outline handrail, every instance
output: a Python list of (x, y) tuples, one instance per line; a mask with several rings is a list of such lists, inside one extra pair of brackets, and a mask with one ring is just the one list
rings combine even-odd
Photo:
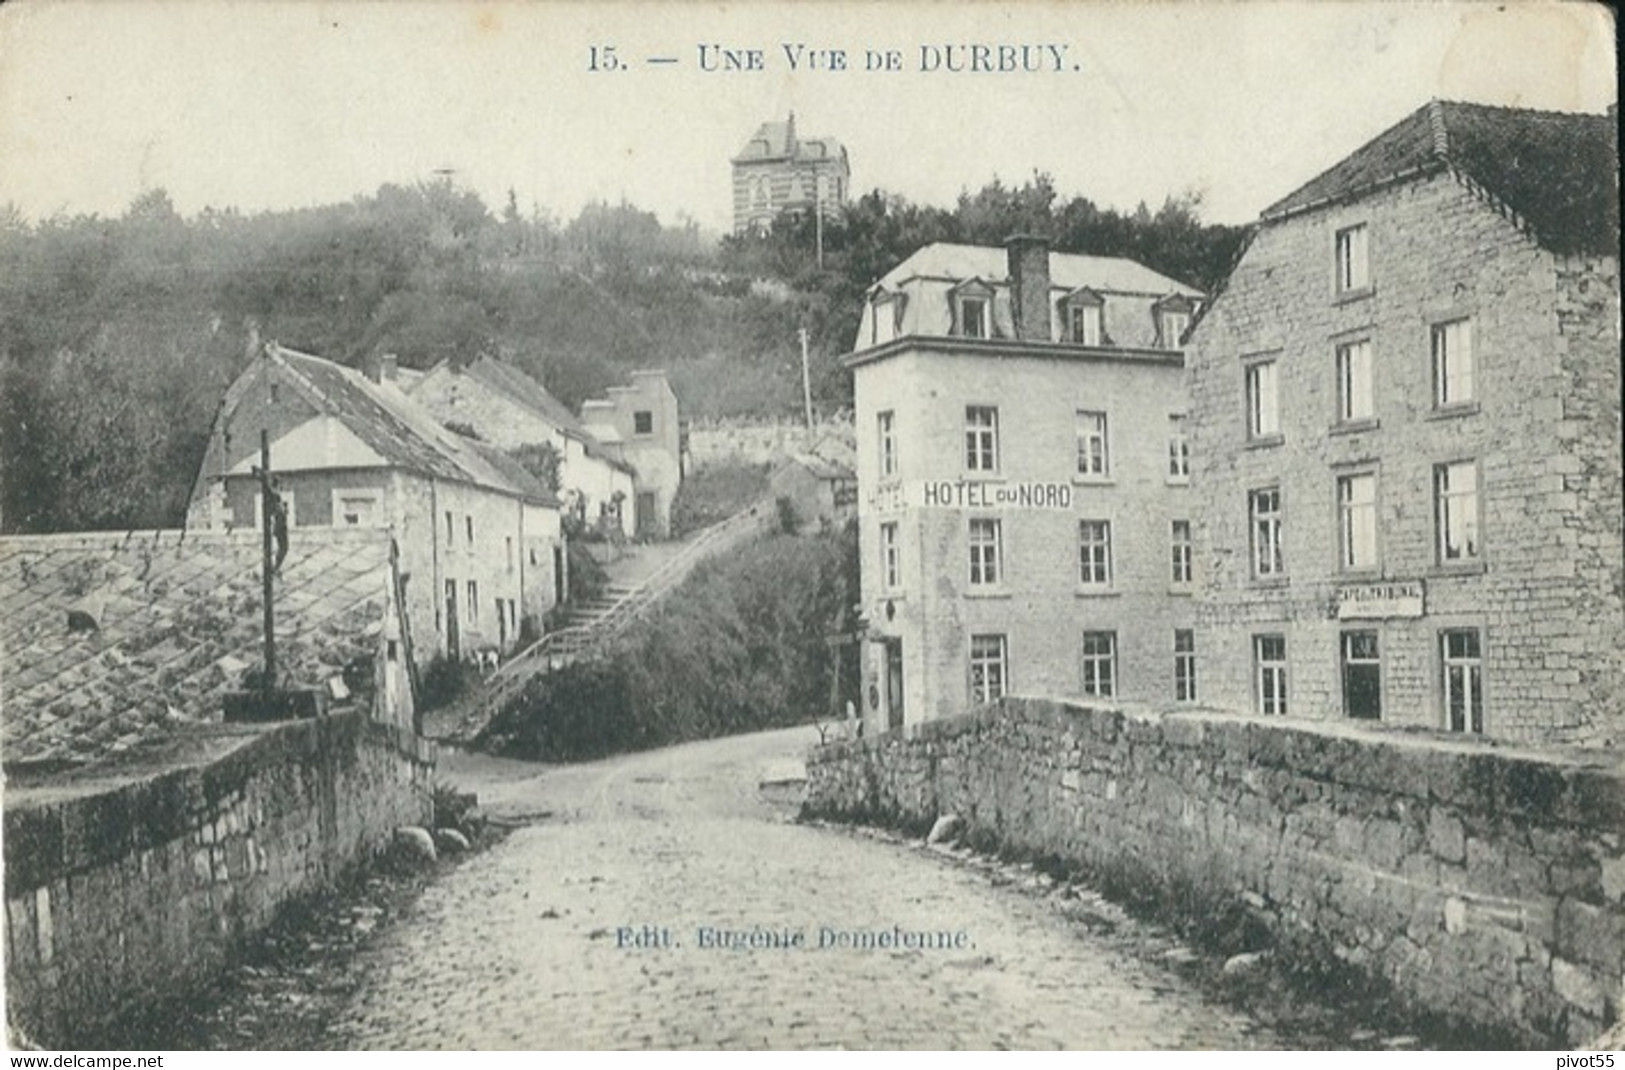
[(714, 544), (727, 539), (729, 545), (735, 537), (755, 527), (764, 527), (772, 515), (770, 499), (762, 499), (724, 520), (702, 530), (685, 547), (613, 603), (605, 613), (585, 625), (571, 625), (545, 635), (501, 664), (474, 698), (459, 727), (487, 720), (515, 697), (541, 672), (552, 670), (555, 658), (568, 658), (570, 664), (619, 635), (648, 609), (678, 585), (699, 563), (715, 552)]

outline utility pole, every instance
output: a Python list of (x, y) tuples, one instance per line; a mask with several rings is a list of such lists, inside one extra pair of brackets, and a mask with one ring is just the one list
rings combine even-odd
[(276, 662), (273, 604), (273, 532), (276, 499), (272, 487), (270, 471), (270, 454), (268, 430), (262, 428), (260, 438), (260, 463), (257, 473), (261, 486), (263, 631), (264, 635), (264, 672), (261, 688), (267, 704), (275, 688)]
[(803, 326), (798, 332), (800, 342), (802, 375), (805, 415), (807, 428), (811, 431), (813, 427), (813, 414), (810, 387), (809, 359), (808, 350), (808, 330)]
[(815, 231), (816, 265), (818, 269), (822, 270), (824, 265), (823, 246), (823, 229), (822, 206), (823, 177), (815, 172), (814, 178), (815, 196)]

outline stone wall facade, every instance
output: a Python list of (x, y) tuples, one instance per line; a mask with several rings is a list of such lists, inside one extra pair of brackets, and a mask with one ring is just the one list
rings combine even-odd
[[(1622, 540), (1618, 265), (1612, 257), (1556, 257), (1451, 171), (1396, 183), (1357, 199), (1263, 224), (1191, 340), (1188, 365), (1193, 485), (1207, 562), (1198, 608), (1197, 640), (1205, 701), (1262, 713), (1257, 641), (1276, 636), (1285, 646), (1286, 711), (1293, 716), (1339, 719), (1356, 712), (1346, 693), (1345, 651), (1354, 631), (1377, 653), (1381, 720), (1427, 728), (1449, 727), (1445, 633), (1472, 636), (1484, 734), (1510, 741), (1601, 745), (1625, 740), (1619, 651), (1625, 646), (1625, 544)], [(1438, 487), (1445, 467), (1475, 480), (1471, 552), (1446, 553)], [(1352, 478), (1373, 487), (1373, 551), (1366, 561), (1345, 561), (1340, 493)], [(1461, 398), (1441, 400), (1434, 346), (1443, 325), (1464, 325), (1473, 374)], [(1340, 409), (1339, 347), (1368, 346), (1371, 411), (1351, 419)], [(1278, 491), (1283, 567), (1260, 575), (1250, 495)], [(1273, 363), (1277, 377), (1278, 434), (1255, 434), (1249, 426), (1248, 368)], [(1368, 236), (1369, 284), (1340, 291), (1333, 275), (1338, 235), (1362, 226)], [(1397, 588), (1418, 596), (1348, 614), (1340, 606), (1347, 594)]]
[(233, 947), (268, 924), (281, 906), (334, 881), (355, 864), (387, 845), (395, 827), (426, 824), (432, 817), (433, 745), (396, 728), (350, 714), (256, 728), (245, 742), (214, 761), (149, 776), (102, 792), (13, 794), (9, 789), (4, 818), (7, 1001), (11, 1026), (36, 1043), (63, 1048), (155, 997), (183, 994), (220, 967)]
[(1333, 724), (1266, 722), (1209, 712), (1131, 713), (1038, 700), (1008, 699), (996, 707), (872, 738), (822, 746), (808, 760), (808, 808), (818, 814), (921, 825), (950, 812), (964, 819), (971, 839), (1012, 851), (1063, 858), (1109, 887), (1128, 888), (1197, 913), (1241, 910), (1270, 932), (1282, 952), (1309, 963), (1338, 963), (1383, 981), (1413, 1010), (1505, 1032), (1533, 1047), (1585, 1045), (1620, 1017), (1625, 990), (1625, 771), (1590, 758), (1515, 752), (1474, 743)]

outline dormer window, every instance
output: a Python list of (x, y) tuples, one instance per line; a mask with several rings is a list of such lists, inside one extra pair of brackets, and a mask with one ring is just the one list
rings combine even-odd
[(953, 334), (963, 337), (983, 339), (992, 338), (992, 289), (979, 279), (973, 279), (955, 288), (951, 295), (953, 314)]
[(902, 333), (902, 321), (907, 299), (904, 294), (877, 289), (871, 294), (871, 332), (870, 345), (877, 345), (890, 341)]
[(959, 304), (959, 313), (960, 333), (966, 337), (985, 338), (989, 336), (988, 323), (988, 299), (981, 297), (962, 297)]
[(1068, 294), (1063, 300), (1063, 321), (1068, 342), (1088, 346), (1100, 346), (1106, 344), (1103, 327), (1103, 311), (1104, 299), (1097, 293), (1085, 287)]
[(1181, 348), (1184, 335), (1189, 328), (1194, 310), (1194, 302), (1182, 295), (1174, 294), (1160, 300), (1154, 307), (1157, 332), (1156, 337), (1156, 348), (1172, 350)]

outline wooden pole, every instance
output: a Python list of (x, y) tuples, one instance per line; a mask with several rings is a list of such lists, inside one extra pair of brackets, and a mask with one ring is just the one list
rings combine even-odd
[(810, 381), (808, 347), (808, 330), (804, 327), (799, 329), (799, 335), (806, 425), (810, 432), (813, 427), (813, 414), (810, 390)]
[(273, 552), (274, 500), (271, 486), (270, 457), (268, 430), (262, 429), (260, 439), (260, 477), (262, 497), (262, 579), (264, 654), (264, 674), (261, 687), (268, 702), (275, 687), (276, 663), (273, 605)]

